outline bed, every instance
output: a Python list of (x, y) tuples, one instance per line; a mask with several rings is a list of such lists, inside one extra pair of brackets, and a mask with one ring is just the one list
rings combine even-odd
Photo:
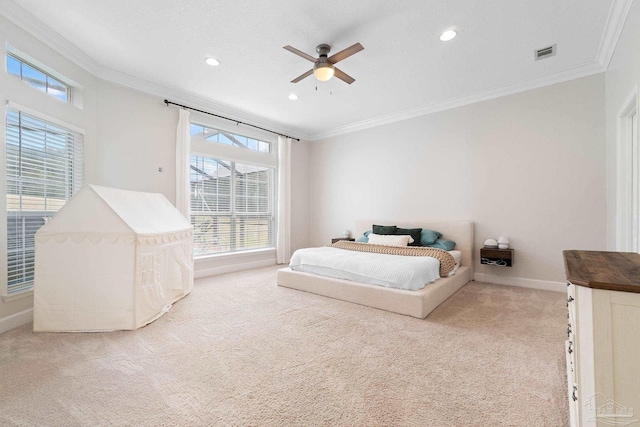
[(474, 225), (472, 221), (457, 220), (395, 221), (391, 220), (361, 220), (356, 223), (354, 237), (358, 237), (371, 228), (371, 224), (392, 224), (402, 228), (426, 228), (441, 232), (445, 238), (456, 241), (455, 250), (461, 251), (461, 260), (459, 268), (453, 276), (439, 279), (418, 290), (404, 290), (317, 275), (284, 268), (277, 272), (277, 286), (286, 287), (376, 308), (418, 318), (424, 318), (438, 306), (472, 279), (473, 275), (473, 257)]

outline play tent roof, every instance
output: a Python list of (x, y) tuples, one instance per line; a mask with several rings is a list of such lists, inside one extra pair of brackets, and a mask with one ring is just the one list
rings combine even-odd
[(38, 231), (37, 235), (39, 239), (67, 234), (81, 237), (83, 233), (94, 235), (107, 234), (112, 235), (134, 234), (145, 236), (153, 236), (188, 231), (192, 228), (190, 223), (162, 194), (131, 191), (86, 184), (61, 208), (59, 212)]

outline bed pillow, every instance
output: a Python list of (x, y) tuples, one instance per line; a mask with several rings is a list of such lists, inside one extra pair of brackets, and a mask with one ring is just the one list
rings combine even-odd
[(373, 225), (372, 228), (373, 233), (379, 235), (395, 235), (397, 228), (395, 225), (391, 226)]
[(422, 229), (420, 228), (406, 229), (401, 228), (397, 228), (395, 235), (410, 235), (412, 238), (413, 242), (409, 242), (409, 246), (420, 246), (421, 244), (421, 233)]
[(368, 243), (368, 237), (372, 232), (372, 230), (368, 230), (370, 231), (366, 231), (361, 237), (356, 240), (356, 242), (361, 243)]
[(423, 228), (421, 232), (420, 245), (421, 246), (428, 246), (435, 243), (438, 239), (442, 237), (442, 233), (435, 231)]
[(454, 249), (456, 245), (456, 242), (450, 240), (442, 239), (439, 238), (433, 243), (425, 246), (430, 247), (437, 248), (449, 251)]
[(373, 233), (368, 236), (368, 243), (371, 244), (381, 245), (388, 246), (407, 246), (411, 238), (411, 235), (380, 235)]

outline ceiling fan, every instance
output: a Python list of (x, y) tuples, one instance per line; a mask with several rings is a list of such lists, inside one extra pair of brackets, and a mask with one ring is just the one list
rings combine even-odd
[(316, 58), (288, 45), (283, 48), (297, 55), (314, 63), (313, 68), (301, 75), (291, 81), (292, 83), (296, 83), (313, 74), (320, 81), (326, 81), (330, 79), (334, 76), (350, 85), (356, 80), (333, 65), (347, 58), (364, 49), (364, 48), (359, 42), (329, 57), (330, 46), (326, 44), (321, 44), (317, 46), (316, 51), (320, 56)]

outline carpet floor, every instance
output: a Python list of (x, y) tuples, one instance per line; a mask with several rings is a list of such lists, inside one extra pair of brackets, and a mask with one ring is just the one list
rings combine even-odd
[(564, 353), (566, 322), (565, 296), (561, 293), (471, 282), (435, 310), (427, 319), (421, 320), (277, 286), (275, 266), (197, 280), (194, 291), (155, 322), (139, 330), (104, 333), (33, 333), (29, 324), (0, 335), (0, 425), (5, 426), (449, 426), (562, 426), (568, 423)]

